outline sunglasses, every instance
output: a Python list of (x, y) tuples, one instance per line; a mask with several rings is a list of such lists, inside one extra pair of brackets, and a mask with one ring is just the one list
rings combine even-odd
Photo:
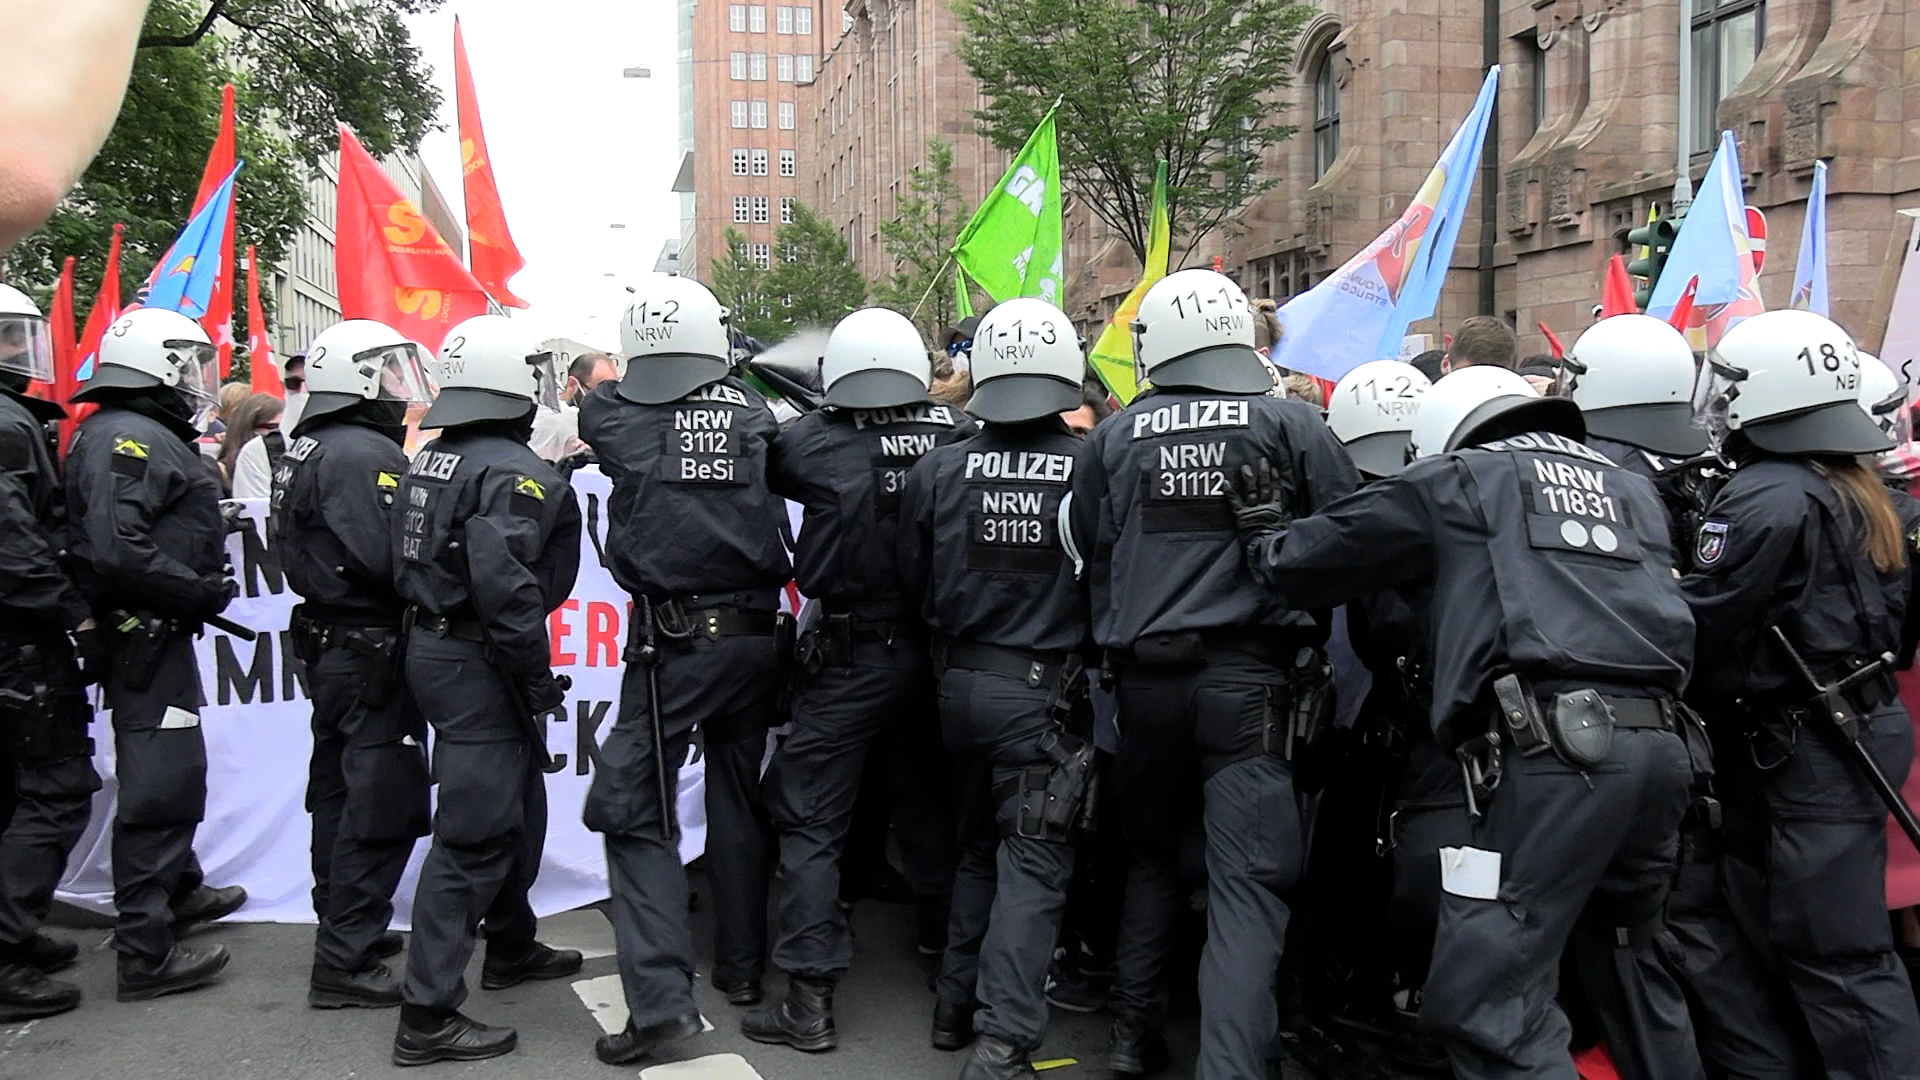
[(286, 390), (290, 392), (299, 392), (303, 390), (305, 385), (304, 376), (294, 375), (286, 377), (283, 381), (283, 385)]
[(946, 353), (950, 359), (963, 352), (970, 354), (974, 343), (972, 337), (959, 341), (949, 342), (946, 347)]

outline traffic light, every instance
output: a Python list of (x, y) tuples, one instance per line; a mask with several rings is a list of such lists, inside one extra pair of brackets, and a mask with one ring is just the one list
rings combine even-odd
[(1628, 262), (1627, 269), (1629, 274), (1640, 280), (1634, 292), (1635, 305), (1642, 311), (1646, 310), (1679, 229), (1680, 218), (1668, 216), (1656, 208), (1647, 225), (1628, 232), (1628, 244), (1640, 247), (1639, 257)]

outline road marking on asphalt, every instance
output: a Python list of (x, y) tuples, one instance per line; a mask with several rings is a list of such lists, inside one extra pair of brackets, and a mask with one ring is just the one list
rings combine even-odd
[(664, 1064), (643, 1069), (640, 1074), (641, 1080), (763, 1080), (762, 1076), (743, 1058), (736, 1054), (721, 1054), (683, 1061)]
[[(625, 1002), (619, 974), (615, 974), (571, 982), (571, 988), (596, 1021), (608, 1035), (617, 1034), (625, 1029), (630, 1015)], [(702, 1015), (702, 1033), (714, 1030), (713, 1025)]]
[(616, 952), (612, 929), (604, 914), (595, 908), (583, 908), (540, 919), (541, 940), (553, 948), (579, 950), (585, 960), (614, 956)]

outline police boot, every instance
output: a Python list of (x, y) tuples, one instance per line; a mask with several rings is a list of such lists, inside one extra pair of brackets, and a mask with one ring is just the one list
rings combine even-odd
[(611, 1065), (627, 1065), (654, 1055), (672, 1043), (700, 1034), (703, 1029), (699, 1014), (692, 1012), (654, 1025), (637, 1029), (629, 1020), (628, 1026), (620, 1033), (598, 1037), (595, 1044), (595, 1053), (601, 1062)]
[(735, 981), (715, 978), (713, 982), (714, 989), (722, 994), (730, 1005), (744, 1007), (760, 1004), (764, 997), (761, 982), (757, 979), (746, 979)]
[(994, 1036), (983, 1034), (979, 1038), (972, 1054), (960, 1071), (960, 1080), (1015, 1080), (1036, 1075), (1027, 1052)]
[(80, 949), (77, 943), (54, 938), (42, 932), (37, 932), (24, 945), (25, 961), (43, 974), (50, 975), (64, 970), (77, 962)]
[(975, 1037), (973, 1019), (980, 1006), (977, 1001), (956, 1004), (941, 1000), (936, 1000), (932, 1024), (930, 1041), (933, 1048), (942, 1051), (957, 1051), (972, 1043)]
[(172, 905), (172, 934), (178, 938), (193, 928), (225, 917), (239, 910), (247, 902), (248, 894), (242, 886), (218, 888), (200, 885), (181, 902)]
[(503, 990), (530, 980), (547, 980), (571, 976), (582, 968), (584, 954), (575, 950), (557, 950), (536, 941), (525, 955), (517, 959), (506, 959), (489, 952), (484, 963), (482, 985), (485, 990)]
[(821, 1052), (831, 1050), (838, 1044), (832, 1012), (833, 983), (794, 976), (790, 978), (787, 996), (781, 1004), (768, 1009), (748, 1013), (742, 1018), (741, 1028), (743, 1035), (756, 1042), (788, 1046), (807, 1052)]
[(80, 1004), (82, 995), (78, 985), (52, 980), (27, 962), (8, 962), (0, 965), (0, 1022), (16, 1022), (61, 1014), (74, 1009)]
[(119, 956), (116, 999), (122, 1002), (137, 1002), (201, 988), (211, 983), (227, 965), (230, 958), (226, 948), (217, 945), (200, 947), (177, 943), (165, 957), (157, 961), (126, 955)]
[(387, 959), (395, 956), (402, 952), (404, 947), (404, 938), (399, 932), (390, 930), (381, 933), (375, 940), (371, 948), (372, 955), (378, 959)]
[(1124, 1076), (1141, 1076), (1161, 1071), (1167, 1067), (1169, 1056), (1167, 1044), (1163, 1036), (1141, 1023), (1115, 1019), (1111, 1029), (1109, 1069), (1113, 1074)]
[(377, 963), (362, 971), (347, 972), (316, 963), (312, 969), (308, 999), (311, 1008), (321, 1009), (362, 1008), (387, 1008), (399, 1006), (402, 1002), (401, 988), (398, 980), (385, 965)]
[(458, 1012), (403, 1004), (391, 1058), (394, 1065), (404, 1067), (425, 1065), (441, 1061), (475, 1061), (493, 1058), (513, 1051), (517, 1045), (517, 1032), (511, 1027), (484, 1025)]

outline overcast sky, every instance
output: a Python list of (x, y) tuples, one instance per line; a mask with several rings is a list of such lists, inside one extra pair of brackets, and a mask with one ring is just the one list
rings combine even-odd
[[(427, 168), (458, 212), (463, 205), (452, 61), (453, 20), (459, 15), (480, 101), (484, 128), (511, 231), (527, 265), (511, 282), (545, 336), (569, 336), (603, 348), (614, 348), (628, 283), (651, 270), (664, 240), (678, 235), (678, 198), (667, 189), (678, 166), (675, 2), (669, 0), (449, 0), (439, 12), (409, 19), (410, 29), (444, 97), (440, 118), (446, 130), (429, 136), (421, 149)], [(622, 69), (635, 66), (650, 68), (650, 79), (623, 79)]]

